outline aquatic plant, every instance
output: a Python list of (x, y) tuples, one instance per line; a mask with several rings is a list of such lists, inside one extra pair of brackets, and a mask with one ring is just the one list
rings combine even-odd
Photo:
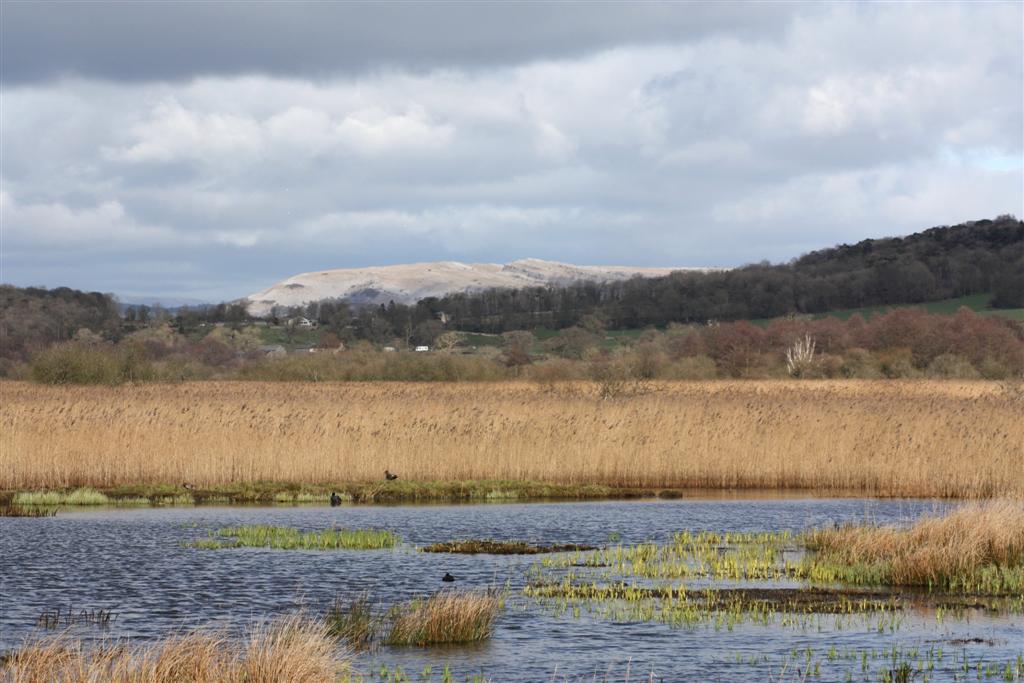
[(116, 619), (116, 615), (112, 610), (98, 609), (82, 609), (75, 611), (70, 604), (66, 610), (59, 606), (55, 608), (44, 610), (37, 618), (36, 622), (37, 626), (50, 629), (81, 624), (104, 627), (109, 626), (112, 621)]
[(11, 505), (0, 506), (0, 517), (32, 517), (36, 518), (43, 517), (52, 517), (57, 515), (57, 508), (53, 507), (27, 506)]
[(400, 541), (400, 537), (390, 531), (374, 529), (328, 529), (317, 531), (303, 532), (295, 528), (264, 525), (246, 525), (219, 529), (212, 535), (217, 538), (228, 539), (214, 546), (217, 541), (213, 539), (202, 539), (193, 543), (191, 547), (205, 548), (250, 547), (258, 547), (289, 550), (366, 550), (394, 548)]
[(853, 525), (811, 531), (802, 538), (807, 547), (816, 552), (805, 559), (802, 570), (809, 579), (820, 581), (905, 586), (925, 586), (936, 590), (985, 594), (1024, 593), (1024, 503), (1013, 501), (993, 501), (962, 506), (945, 515), (923, 518), (908, 528)]
[(391, 613), (391, 625), (386, 640), (389, 645), (412, 645), (423, 646), (435, 644), (471, 642), (485, 639), (490, 636), (492, 625), (497, 613), (504, 603), (504, 594), (494, 589), (462, 591), (441, 591), (429, 597), (395, 606)]
[(85, 506), (110, 504), (110, 499), (104, 494), (92, 488), (79, 488), (69, 491), (46, 491), (20, 492), (16, 494), (11, 501), (13, 505), (22, 506)]
[[(1024, 442), (1019, 401), (993, 383), (948, 381), (895, 382), (781, 381), (653, 382), (656, 391), (601, 402), (597, 383), (538, 384), (268, 383), (211, 382), (110, 387), (40, 385), (6, 381), (0, 412), (0, 490), (62, 489), (82, 484), (105, 490), (153, 481), (180, 487), (183, 480), (232, 500), (272, 500), (276, 492), (316, 486), (312, 494), (347, 491), (359, 502), (426, 499), (469, 500), (600, 495), (679, 488), (795, 488), (874, 495), (985, 498), (997, 495), (1024, 498), (1024, 477), (1020, 476), (1019, 444)], [(380, 482), (380, 463), (403, 474), (398, 482)]]
[(377, 621), (372, 610), (369, 595), (364, 593), (348, 601), (336, 600), (327, 614), (326, 621), (330, 634), (343, 639), (355, 650), (368, 649), (371, 645), (378, 630)]
[(577, 552), (595, 550), (593, 546), (569, 544), (535, 545), (522, 541), (502, 541), (485, 539), (483, 540), (467, 540), (436, 543), (420, 548), (421, 552), (434, 553), (471, 554), (524, 555), (566, 552)]
[(221, 683), (225, 681), (245, 681), (249, 683), (277, 683), (281, 681), (333, 681), (347, 669), (349, 663), (335, 654), (335, 641), (329, 636), (325, 624), (300, 614), (253, 627), (244, 640), (232, 640), (223, 633), (198, 630), (146, 644), (120, 644), (93, 646), (65, 636), (48, 637), (29, 644), (11, 654), (0, 666), (0, 679), (10, 683), (101, 681), (105, 683), (178, 683), (185, 680), (197, 683)]

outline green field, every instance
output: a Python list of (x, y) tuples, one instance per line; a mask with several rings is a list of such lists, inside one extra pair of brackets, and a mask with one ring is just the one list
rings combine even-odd
[[(953, 314), (962, 307), (966, 307), (982, 315), (995, 315), (1024, 322), (1024, 308), (1012, 309), (995, 309), (988, 307), (992, 294), (979, 294), (928, 303), (884, 306), (875, 306), (837, 310), (812, 315), (815, 320), (830, 316), (845, 320), (858, 313), (866, 319), (900, 308), (917, 308), (933, 314)], [(280, 344), (289, 350), (315, 346), (319, 343), (322, 332), (318, 329), (294, 330), (289, 332), (284, 327), (267, 327), (261, 329), (263, 344)], [(487, 347), (502, 348), (505, 342), (500, 334), (492, 334), (461, 332), (459, 346), (478, 348)], [(644, 329), (612, 330), (604, 332), (601, 346), (609, 349), (621, 345), (630, 345), (643, 334)], [(533, 353), (543, 353), (543, 343), (559, 335), (563, 331), (547, 328), (539, 328), (533, 331), (537, 341)], [(752, 323), (763, 326), (769, 324), (774, 319), (752, 319)]]
[(997, 315), (1024, 322), (1024, 308), (1012, 309), (995, 309), (988, 307), (992, 294), (978, 294), (921, 304), (915, 304), (866, 307), (833, 311), (815, 315), (814, 318), (818, 319), (830, 316), (845, 320), (855, 314), (860, 314), (866, 319), (885, 313), (898, 308), (917, 308), (935, 314), (954, 314), (962, 307), (966, 307), (982, 315)]
[(290, 331), (283, 327), (266, 326), (260, 330), (263, 343), (267, 345), (280, 344), (290, 351), (299, 348), (317, 346), (321, 339), (321, 329), (296, 329)]

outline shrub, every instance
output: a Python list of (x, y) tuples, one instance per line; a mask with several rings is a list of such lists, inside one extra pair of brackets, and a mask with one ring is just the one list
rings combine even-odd
[(877, 361), (870, 352), (862, 348), (852, 348), (845, 354), (844, 359), (840, 367), (840, 372), (843, 377), (854, 379), (873, 379), (880, 378), (882, 375)]
[(698, 355), (690, 357), (685, 357), (666, 365), (663, 370), (662, 376), (666, 379), (693, 380), (704, 380), (713, 379), (718, 376), (717, 366), (712, 359), (704, 355)]
[(147, 359), (143, 347), (138, 344), (126, 344), (116, 347), (67, 343), (51, 347), (38, 354), (31, 363), (31, 376), (35, 381), (50, 384), (106, 384), (113, 385), (125, 382), (138, 382), (153, 379), (155, 375), (154, 369)]
[(929, 365), (926, 372), (927, 377), (940, 378), (978, 379), (981, 376), (971, 363), (965, 358), (952, 354), (944, 354), (935, 358)]
[(890, 378), (909, 378), (916, 377), (920, 375), (919, 371), (914, 367), (913, 360), (913, 356), (910, 349), (893, 349), (879, 354), (879, 368), (883, 376)]

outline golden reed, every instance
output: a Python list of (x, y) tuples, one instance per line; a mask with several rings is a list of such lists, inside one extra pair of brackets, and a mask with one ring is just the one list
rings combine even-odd
[(801, 488), (897, 496), (1024, 497), (1024, 404), (1019, 396), (993, 383), (946, 381), (717, 381), (709, 382), (657, 382), (617, 391), (609, 400), (598, 384), (474, 383), (294, 383), (206, 382), (108, 387), (55, 387), (13, 382), (0, 382), (0, 488), (7, 490), (191, 482), (202, 488), (256, 480), (313, 484), (378, 480), (386, 467), (406, 480), (509, 479), (628, 487)]
[(114, 644), (89, 647), (80, 640), (60, 635), (29, 643), (0, 665), (0, 680), (9, 683), (205, 683), (224, 683), (230, 681), (244, 681), (248, 683), (330, 683), (348, 669), (348, 656), (342, 653), (339, 657), (337, 645), (322, 622), (304, 620), (301, 616), (292, 616), (264, 625), (256, 625), (243, 642), (230, 639), (223, 633), (196, 630), (143, 645)]

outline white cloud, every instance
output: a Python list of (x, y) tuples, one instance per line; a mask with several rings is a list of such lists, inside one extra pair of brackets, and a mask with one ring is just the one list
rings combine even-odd
[(173, 229), (139, 223), (128, 215), (121, 203), (115, 200), (104, 201), (98, 204), (75, 209), (60, 203), (18, 203), (8, 192), (0, 191), (0, 219), (6, 244), (15, 248), (27, 245), (41, 248), (52, 247), (101, 250), (115, 246), (120, 249), (129, 246), (156, 246), (173, 242), (181, 238)]
[(129, 162), (165, 162), (187, 160), (245, 162), (260, 154), (262, 143), (259, 125), (248, 118), (220, 112), (197, 112), (188, 110), (173, 98), (157, 105), (148, 119), (133, 126), (131, 130), (133, 141), (125, 147), (103, 149), (106, 156), (113, 160)]
[(597, 52), (469, 69), (367, 71), (352, 77), (208, 76), (173, 82), (64, 81), (5, 89), (3, 111), (4, 245), (17, 245), (26, 278), (58, 249), (89, 243), (93, 252), (119, 255), (81, 270), (83, 280), (119, 270), (120, 254), (178, 244), (177, 256), (236, 296), (234, 278), (271, 280), (320, 267), (452, 258), (502, 261), (530, 255), (598, 263), (634, 261), (638, 265), (723, 265), (795, 255), (793, 245), (823, 246), (872, 234), (905, 233), (938, 224), (1020, 210), (1024, 117), (1020, 5), (936, 3), (910, 7), (896, 4), (802, 6), (786, 29), (769, 37), (726, 31), (700, 33), (677, 42), (621, 44)]

